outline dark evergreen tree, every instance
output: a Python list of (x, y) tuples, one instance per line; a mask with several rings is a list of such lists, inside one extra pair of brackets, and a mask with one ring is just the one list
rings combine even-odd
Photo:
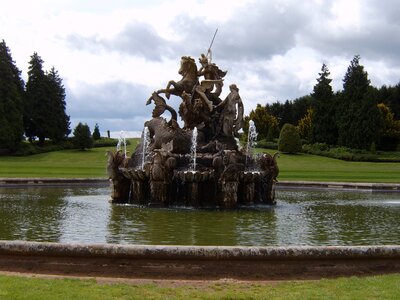
[(90, 130), (89, 126), (86, 124), (82, 124), (80, 121), (79, 123), (75, 128), (73, 132), (74, 137), (73, 138), (73, 142), (75, 147), (81, 150), (89, 149), (93, 147), (93, 139)]
[(379, 135), (381, 131), (382, 123), (382, 118), (378, 108), (373, 89), (370, 85), (370, 81), (367, 73), (359, 62), (360, 56), (356, 55), (348, 68), (343, 81), (343, 90), (337, 112), (339, 141), (339, 144), (353, 148), (366, 149), (370, 149), (371, 145), (379, 143)]
[(312, 102), (312, 97), (309, 95), (305, 96), (303, 96), (299, 98), (297, 98), (292, 101), (291, 100), (292, 106), (292, 118), (293, 125), (298, 125), (299, 121), (304, 118), (307, 114), (308, 110), (311, 108)]
[(23, 136), (23, 124), (22, 99), (24, 84), (20, 76), (21, 73), (15, 64), (12, 58), (11, 53), (4, 40), (0, 41), (0, 150), (15, 150), (18, 146)]
[(285, 123), (295, 124), (294, 123), (293, 105), (292, 101), (286, 100), (284, 104), (280, 103), (281, 102), (276, 102), (271, 105), (266, 105), (266, 108), (270, 113), (272, 115), (278, 120), (279, 124), (279, 128), (282, 128)]
[(99, 140), (101, 137), (99, 127), (99, 126), (96, 122), (95, 127), (92, 135), (93, 139), (94, 140)]
[(65, 98), (65, 90), (62, 84), (62, 81), (54, 67), (48, 72), (43, 72), (43, 61), (39, 55), (35, 52), (31, 57), (29, 64), (28, 79), (26, 87), (24, 110), (24, 124), (26, 136), (32, 141), (35, 137), (39, 138), (39, 144), (43, 144), (45, 137), (57, 141), (61, 140), (67, 137), (70, 132), (69, 125), (70, 125), (69, 118), (65, 111), (66, 107)]
[(51, 117), (49, 114), (49, 109), (50, 103), (48, 95), (48, 81), (43, 70), (43, 61), (39, 55), (35, 52), (31, 57), (29, 64), (28, 79), (26, 86), (24, 109), (24, 121), (25, 133), (31, 142), (36, 137), (38, 137), (41, 144), (44, 142), (45, 138), (49, 136), (48, 132), (49, 126), (51, 123)]
[(377, 91), (378, 95), (377, 97), (378, 101), (387, 105), (390, 109), (394, 115), (394, 119), (400, 120), (400, 83), (396, 84), (398, 85), (392, 87), (392, 86), (387, 87), (384, 85)]
[(293, 111), (293, 106), (291, 101), (287, 100), (286, 100), (283, 106), (282, 120), (281, 118), (280, 122), (283, 124), (289, 123), (290, 124), (294, 124)]
[(332, 145), (337, 145), (338, 132), (335, 117), (335, 107), (336, 107), (334, 95), (331, 85), (331, 80), (329, 77), (330, 73), (325, 63), (323, 63), (319, 77), (311, 95), (313, 99), (313, 109), (314, 111), (312, 119), (311, 140), (314, 142), (326, 143)]
[(54, 67), (46, 74), (47, 80), (47, 85), (49, 108), (49, 117), (52, 119), (47, 121), (49, 125), (48, 132), (48, 138), (58, 141), (66, 138), (70, 132), (69, 125), (70, 127), (69, 117), (66, 113), (65, 90), (62, 81)]

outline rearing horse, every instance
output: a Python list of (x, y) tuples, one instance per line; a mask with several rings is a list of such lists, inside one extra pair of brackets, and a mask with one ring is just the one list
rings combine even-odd
[[(182, 77), (181, 81), (176, 82), (172, 80), (168, 82), (168, 83), (165, 89), (158, 90), (156, 94), (164, 93), (169, 100), (170, 94), (181, 96), (183, 92), (190, 94), (192, 94), (194, 88), (197, 83), (198, 85), (197, 67), (194, 59), (189, 56), (182, 56), (180, 64), (180, 68), (178, 72)], [(173, 88), (170, 87), (173, 86)]]

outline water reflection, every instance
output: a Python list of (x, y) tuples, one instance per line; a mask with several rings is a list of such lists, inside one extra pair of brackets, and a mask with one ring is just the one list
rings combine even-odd
[(173, 209), (154, 209), (125, 205), (112, 205), (108, 202), (109, 188), (45, 188), (0, 188), (0, 240), (24, 240), (35, 241), (140, 244), (193, 245), (351, 245), (378, 244), (400, 244), (400, 193), (376, 194), (360, 192), (278, 190), (277, 195), (277, 207), (262, 206), (231, 211), (199, 210), (177, 208)]

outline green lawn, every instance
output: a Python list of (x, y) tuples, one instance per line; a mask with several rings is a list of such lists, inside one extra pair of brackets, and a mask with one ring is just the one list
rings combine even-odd
[[(306, 154), (297, 154), (295, 155), (281, 154), (278, 160), (278, 164), (280, 171), (278, 180), (309, 181), (328, 181), (351, 182), (377, 182), (400, 183), (400, 163), (353, 162)], [(276, 151), (272, 150), (257, 149), (259, 151), (266, 151), (272, 154)]]
[[(400, 183), (400, 163), (386, 163), (352, 162), (344, 161), (325, 157), (306, 154), (289, 155), (285, 154), (281, 154), (278, 163), (280, 170), (278, 180), (309, 181), (332, 181), (355, 182), (375, 182)], [(115, 150), (115, 147), (103, 147), (101, 148), (94, 148), (88, 151), (68, 150), (58, 151), (23, 157), (5, 156), (0, 156), (0, 177), (16, 178), (20, 177), (39, 177), (86, 178), (106, 178), (106, 158), (105, 154), (107, 150)], [(137, 144), (138, 139), (134, 139), (128, 147), (128, 151), (132, 153)], [(259, 151), (267, 151), (272, 154), (275, 150), (256, 149)]]
[[(27, 177), (32, 178), (34, 177), (49, 178), (59, 177), (64, 178), (84, 178), (107, 177), (106, 170), (106, 161), (107, 163), (106, 151), (110, 150), (115, 151), (116, 147), (103, 147), (99, 148), (93, 148), (87, 151), (71, 150), (66, 150), (50, 152), (35, 155), (18, 157), (14, 156), (0, 156), (0, 177), (13, 178), (23, 178)], [(131, 144), (127, 146), (127, 151), (132, 154), (138, 142), (138, 139), (132, 139)]]
[(40, 300), (51, 299), (400, 299), (400, 274), (389, 275), (358, 278), (354, 277), (329, 280), (274, 283), (269, 284), (217, 282), (206, 285), (198, 285), (189, 283), (174, 286), (150, 284), (138, 284), (134, 285), (122, 284), (100, 284), (93, 280), (27, 278), (12, 276), (0, 276), (0, 299), (36, 299)]

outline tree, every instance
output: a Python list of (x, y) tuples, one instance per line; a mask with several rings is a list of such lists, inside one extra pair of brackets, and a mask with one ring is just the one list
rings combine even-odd
[(66, 114), (65, 89), (62, 83), (62, 80), (57, 72), (53, 66), (50, 71), (46, 73), (48, 94), (49, 109), (51, 120), (49, 123), (48, 133), (48, 137), (52, 139), (57, 141), (65, 139), (71, 131), (69, 128), (70, 124), (70, 117)]
[(252, 110), (249, 115), (245, 117), (245, 122), (244, 131), (246, 136), (247, 136), (249, 120), (253, 120), (257, 129), (259, 139), (266, 139), (269, 132), (273, 139), (273, 134), (278, 126), (278, 122), (275, 117), (268, 113), (266, 106), (262, 106), (258, 104), (255, 110)]
[(319, 73), (319, 77), (311, 95), (313, 99), (313, 107), (314, 113), (311, 121), (312, 125), (311, 132), (311, 138), (312, 142), (316, 142), (325, 143), (333, 145), (337, 144), (338, 134), (335, 117), (335, 100), (333, 91), (331, 85), (331, 80), (329, 77), (330, 73), (325, 63), (321, 68), (321, 73)]
[(287, 123), (285, 123), (280, 133), (278, 144), (278, 150), (285, 153), (296, 153), (300, 151), (301, 151), (301, 142), (299, 134), (295, 126), (291, 124)]
[(89, 149), (93, 147), (93, 139), (90, 130), (89, 126), (86, 124), (82, 124), (80, 121), (77, 126), (75, 128), (73, 132), (74, 138), (73, 137), (73, 142), (75, 147), (81, 150)]
[(311, 140), (312, 128), (312, 121), (314, 113), (313, 109), (309, 108), (307, 111), (306, 115), (298, 122), (298, 126), (297, 127), (299, 134), (301, 138), (306, 140), (309, 141)]
[(363, 66), (359, 64), (360, 57), (356, 55), (348, 68), (343, 81), (343, 91), (338, 112), (337, 110), (338, 124), (339, 144), (353, 148), (364, 149), (369, 149), (372, 144), (379, 145), (379, 136), (382, 125), (382, 118), (377, 107), (377, 101), (374, 97), (373, 90), (368, 79), (368, 75)]
[(65, 111), (66, 107), (65, 98), (65, 90), (62, 84), (62, 81), (54, 67), (48, 72), (43, 72), (43, 61), (39, 55), (35, 52), (31, 57), (29, 64), (28, 79), (26, 87), (24, 111), (24, 120), (25, 132), (27, 136), (32, 141), (35, 137), (39, 137), (39, 144), (43, 144), (45, 138), (49, 138), (58, 141), (67, 137), (70, 132), (69, 125), (70, 125), (69, 118)]
[(25, 133), (31, 142), (36, 137), (38, 137), (40, 144), (43, 144), (44, 140), (48, 135), (47, 131), (49, 123), (51, 124), (51, 117), (49, 114), (49, 106), (47, 86), (47, 79), (42, 67), (43, 65), (43, 61), (39, 55), (35, 51), (29, 63), (28, 78), (25, 95), (24, 108), (24, 121)]
[(0, 149), (7, 150), (14, 150), (18, 147), (23, 136), (23, 124), (22, 101), (22, 97), (24, 89), (24, 84), (20, 76), (21, 72), (16, 66), (13, 60), (9, 49), (3, 39), (0, 43)]
[(383, 121), (383, 125), (381, 133), (381, 138), (379, 148), (385, 150), (395, 150), (400, 141), (400, 120), (395, 120), (394, 115), (391, 111), (389, 107), (382, 103), (378, 104), (378, 108), (382, 116)]
[(99, 126), (96, 122), (95, 127), (92, 135), (93, 139), (94, 140), (99, 140), (101, 137), (99, 129)]

